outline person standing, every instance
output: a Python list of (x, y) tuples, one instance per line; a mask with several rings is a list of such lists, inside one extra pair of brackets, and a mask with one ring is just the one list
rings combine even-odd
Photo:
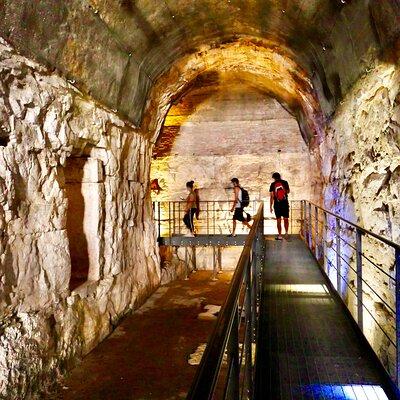
[[(246, 212), (246, 218), (244, 215), (244, 207), (248, 205), (248, 194), (246, 190), (246, 193), (242, 187), (241, 187), (237, 178), (232, 178), (231, 183), (233, 184), (234, 196), (233, 203), (232, 207), (230, 211), (234, 212), (233, 219), (233, 227), (232, 232), (229, 236), (235, 237), (237, 235), (235, 234), (237, 221), (239, 221), (250, 229), (251, 225), (249, 223), (250, 217)], [(245, 192), (247, 199), (244, 198), (244, 191)]]
[(271, 214), (274, 210), (276, 216), (277, 222), (278, 236), (274, 239), (278, 240), (282, 240), (282, 217), (284, 221), (285, 238), (288, 238), (289, 222), (289, 205), (288, 196), (290, 192), (289, 183), (285, 180), (281, 179), (280, 173), (276, 172), (271, 176), (275, 180), (271, 183), (269, 193), (270, 191), (270, 208)]
[(186, 187), (189, 193), (186, 199), (185, 214), (183, 220), (186, 226), (189, 229), (189, 233), (185, 236), (193, 237), (195, 236), (194, 223), (194, 217), (197, 213), (197, 195), (194, 189), (194, 181), (190, 181), (186, 183)]

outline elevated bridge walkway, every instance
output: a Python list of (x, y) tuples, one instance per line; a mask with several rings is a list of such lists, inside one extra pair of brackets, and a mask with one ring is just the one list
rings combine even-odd
[[(245, 241), (226, 301), (219, 315), (214, 332), (209, 341), (187, 399), (269, 399), (273, 400), (308, 399), (333, 399), (379, 400), (399, 398), (399, 352), (400, 334), (399, 315), (400, 249), (399, 245), (313, 204), (302, 200), (298, 219), (298, 235), (291, 235), (288, 241), (276, 241), (266, 234), (263, 204), (260, 205), (251, 230)], [(215, 240), (206, 237), (198, 237), (199, 243)]]

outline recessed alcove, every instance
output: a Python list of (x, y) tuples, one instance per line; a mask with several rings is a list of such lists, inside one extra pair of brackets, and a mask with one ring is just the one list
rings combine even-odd
[(72, 291), (88, 281), (97, 281), (100, 277), (100, 248), (102, 217), (102, 194), (104, 189), (102, 163), (96, 159), (85, 157), (72, 157), (67, 160), (65, 171), (65, 182), (66, 196), (68, 200), (67, 217), (67, 231), (71, 261), (71, 269), (70, 288)]

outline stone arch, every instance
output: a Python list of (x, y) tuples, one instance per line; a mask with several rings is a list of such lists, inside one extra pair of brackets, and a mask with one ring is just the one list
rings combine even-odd
[(221, 71), (230, 71), (235, 79), (239, 79), (259, 88), (277, 99), (297, 117), (303, 137), (310, 147), (314, 147), (319, 142), (323, 135), (323, 118), (316, 93), (308, 73), (296, 59), (294, 54), (286, 47), (272, 41), (265, 41), (253, 38), (243, 37), (215, 47), (211, 45), (204, 45), (201, 50), (181, 58), (164, 74), (160, 76), (151, 91), (142, 126), (143, 132), (154, 142), (159, 134), (164, 120), (172, 103), (188, 92), (195, 81), (203, 74)]

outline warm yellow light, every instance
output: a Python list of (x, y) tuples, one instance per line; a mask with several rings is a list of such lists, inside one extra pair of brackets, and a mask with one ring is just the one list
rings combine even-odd
[(326, 286), (327, 285), (319, 284), (274, 284), (272, 285), (268, 285), (268, 288), (273, 291), (278, 292), (298, 293), (317, 294), (330, 294)]

